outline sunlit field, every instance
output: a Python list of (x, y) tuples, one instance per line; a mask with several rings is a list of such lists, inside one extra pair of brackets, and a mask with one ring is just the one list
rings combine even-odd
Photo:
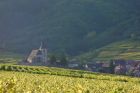
[[(16, 71), (8, 70), (10, 71), (5, 71), (1, 69), (0, 74), (0, 93), (140, 93), (140, 79), (138, 78), (133, 78), (124, 76), (120, 76), (105, 74), (92, 73), (88, 72), (81, 71), (60, 69), (56, 68), (35, 67), (17, 66), (11, 66), (12, 69), (12, 67), (15, 69), (19, 68), (18, 71), (14, 70)], [(26, 72), (20, 72), (19, 73), (20, 69), (24, 69), (25, 67), (29, 69), (27, 70), (26, 68)], [(41, 72), (41, 69), (43, 68), (45, 72), (46, 69), (46, 74)], [(34, 73), (31, 71), (31, 67), (33, 71), (38, 71), (38, 73)], [(30, 72), (27, 71), (30, 69)], [(50, 73), (49, 71), (50, 68)], [(55, 72), (56, 70), (56, 74)]]

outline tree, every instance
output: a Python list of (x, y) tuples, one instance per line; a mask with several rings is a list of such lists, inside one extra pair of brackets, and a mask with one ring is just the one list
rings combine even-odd
[(62, 54), (64, 55), (61, 55), (60, 60), (61, 65), (63, 66), (67, 66), (68, 64), (67, 58), (66, 55)]
[(56, 62), (57, 59), (55, 55), (51, 55), (50, 58), (50, 62), (53, 66), (54, 64), (55, 66)]
[(110, 61), (110, 67), (109, 65), (110, 71), (111, 72), (109, 73), (114, 74), (115, 65), (114, 64), (113, 60)]

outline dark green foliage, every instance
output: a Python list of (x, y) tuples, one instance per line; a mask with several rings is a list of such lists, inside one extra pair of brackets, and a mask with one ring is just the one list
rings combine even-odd
[(65, 55), (61, 55), (60, 58), (60, 64), (63, 66), (67, 66), (68, 64), (67, 56)]
[(115, 65), (114, 64), (113, 60), (111, 60), (110, 63), (110, 68), (109, 66), (110, 70), (110, 73), (113, 74), (114, 74)]
[(113, 42), (119, 41), (132, 38), (134, 40), (139, 40), (139, 36), (136, 35), (140, 30), (140, 14), (139, 10), (140, 2), (139, 0), (115, 0), (117, 1), (111, 0), (35, 0), (37, 1), (31, 0), (0, 0), (0, 13), (1, 11), (0, 20), (0, 47), (7, 49), (8, 51), (12, 51), (20, 53), (29, 53), (31, 49), (39, 47), (41, 41), (43, 41), (46, 47), (48, 46), (50, 52), (60, 53), (61, 52), (65, 52), (71, 55), (78, 55), (107, 45)]
[(113, 42), (120, 41), (126, 39), (130, 39), (132, 34), (134, 34), (133, 39), (137, 38), (138, 40), (139, 36), (135, 36), (140, 30), (140, 14), (139, 10), (140, 2), (139, 0), (115, 0), (117, 1), (111, 0), (13, 0), (15, 1), (7, 0), (0, 0), (0, 9), (1, 13), (0, 18), (0, 47), (4, 48), (4, 49), (20, 53), (27, 53), (33, 48), (38, 48), (42, 40), (47, 48), (52, 52), (65, 52), (71, 55), (78, 55), (95, 49), (100, 48)]
[(52, 54), (51, 56), (50, 54), (50, 63), (53, 65), (55, 65), (57, 60), (56, 56)]

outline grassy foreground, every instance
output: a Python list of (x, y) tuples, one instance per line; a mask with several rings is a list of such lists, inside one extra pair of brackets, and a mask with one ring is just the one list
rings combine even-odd
[[(129, 77), (112, 75), (106, 74), (101, 74), (88, 72), (75, 70), (68, 70), (56, 68), (38, 67), (18, 66), (11, 65), (10, 67), (14, 69), (12, 71), (12, 69), (8, 71), (7, 71), (2, 68), (1, 67), (0, 76), (0, 93), (140, 93), (140, 79), (138, 78), (133, 78)], [(4, 65), (2, 66), (7, 68), (10, 66)], [(26, 67), (26, 71), (22, 71), (19, 69), (25, 69)], [(38, 70), (38, 73), (34, 73), (37, 72)], [(15, 69), (19, 68), (18, 69), (18, 70)], [(28, 72), (29, 69), (30, 72)]]

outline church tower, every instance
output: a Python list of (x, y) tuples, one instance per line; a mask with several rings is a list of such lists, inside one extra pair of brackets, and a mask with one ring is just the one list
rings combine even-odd
[(40, 48), (38, 50), (37, 56), (38, 62), (47, 63), (47, 49), (45, 48), (43, 48), (43, 43), (41, 42)]

